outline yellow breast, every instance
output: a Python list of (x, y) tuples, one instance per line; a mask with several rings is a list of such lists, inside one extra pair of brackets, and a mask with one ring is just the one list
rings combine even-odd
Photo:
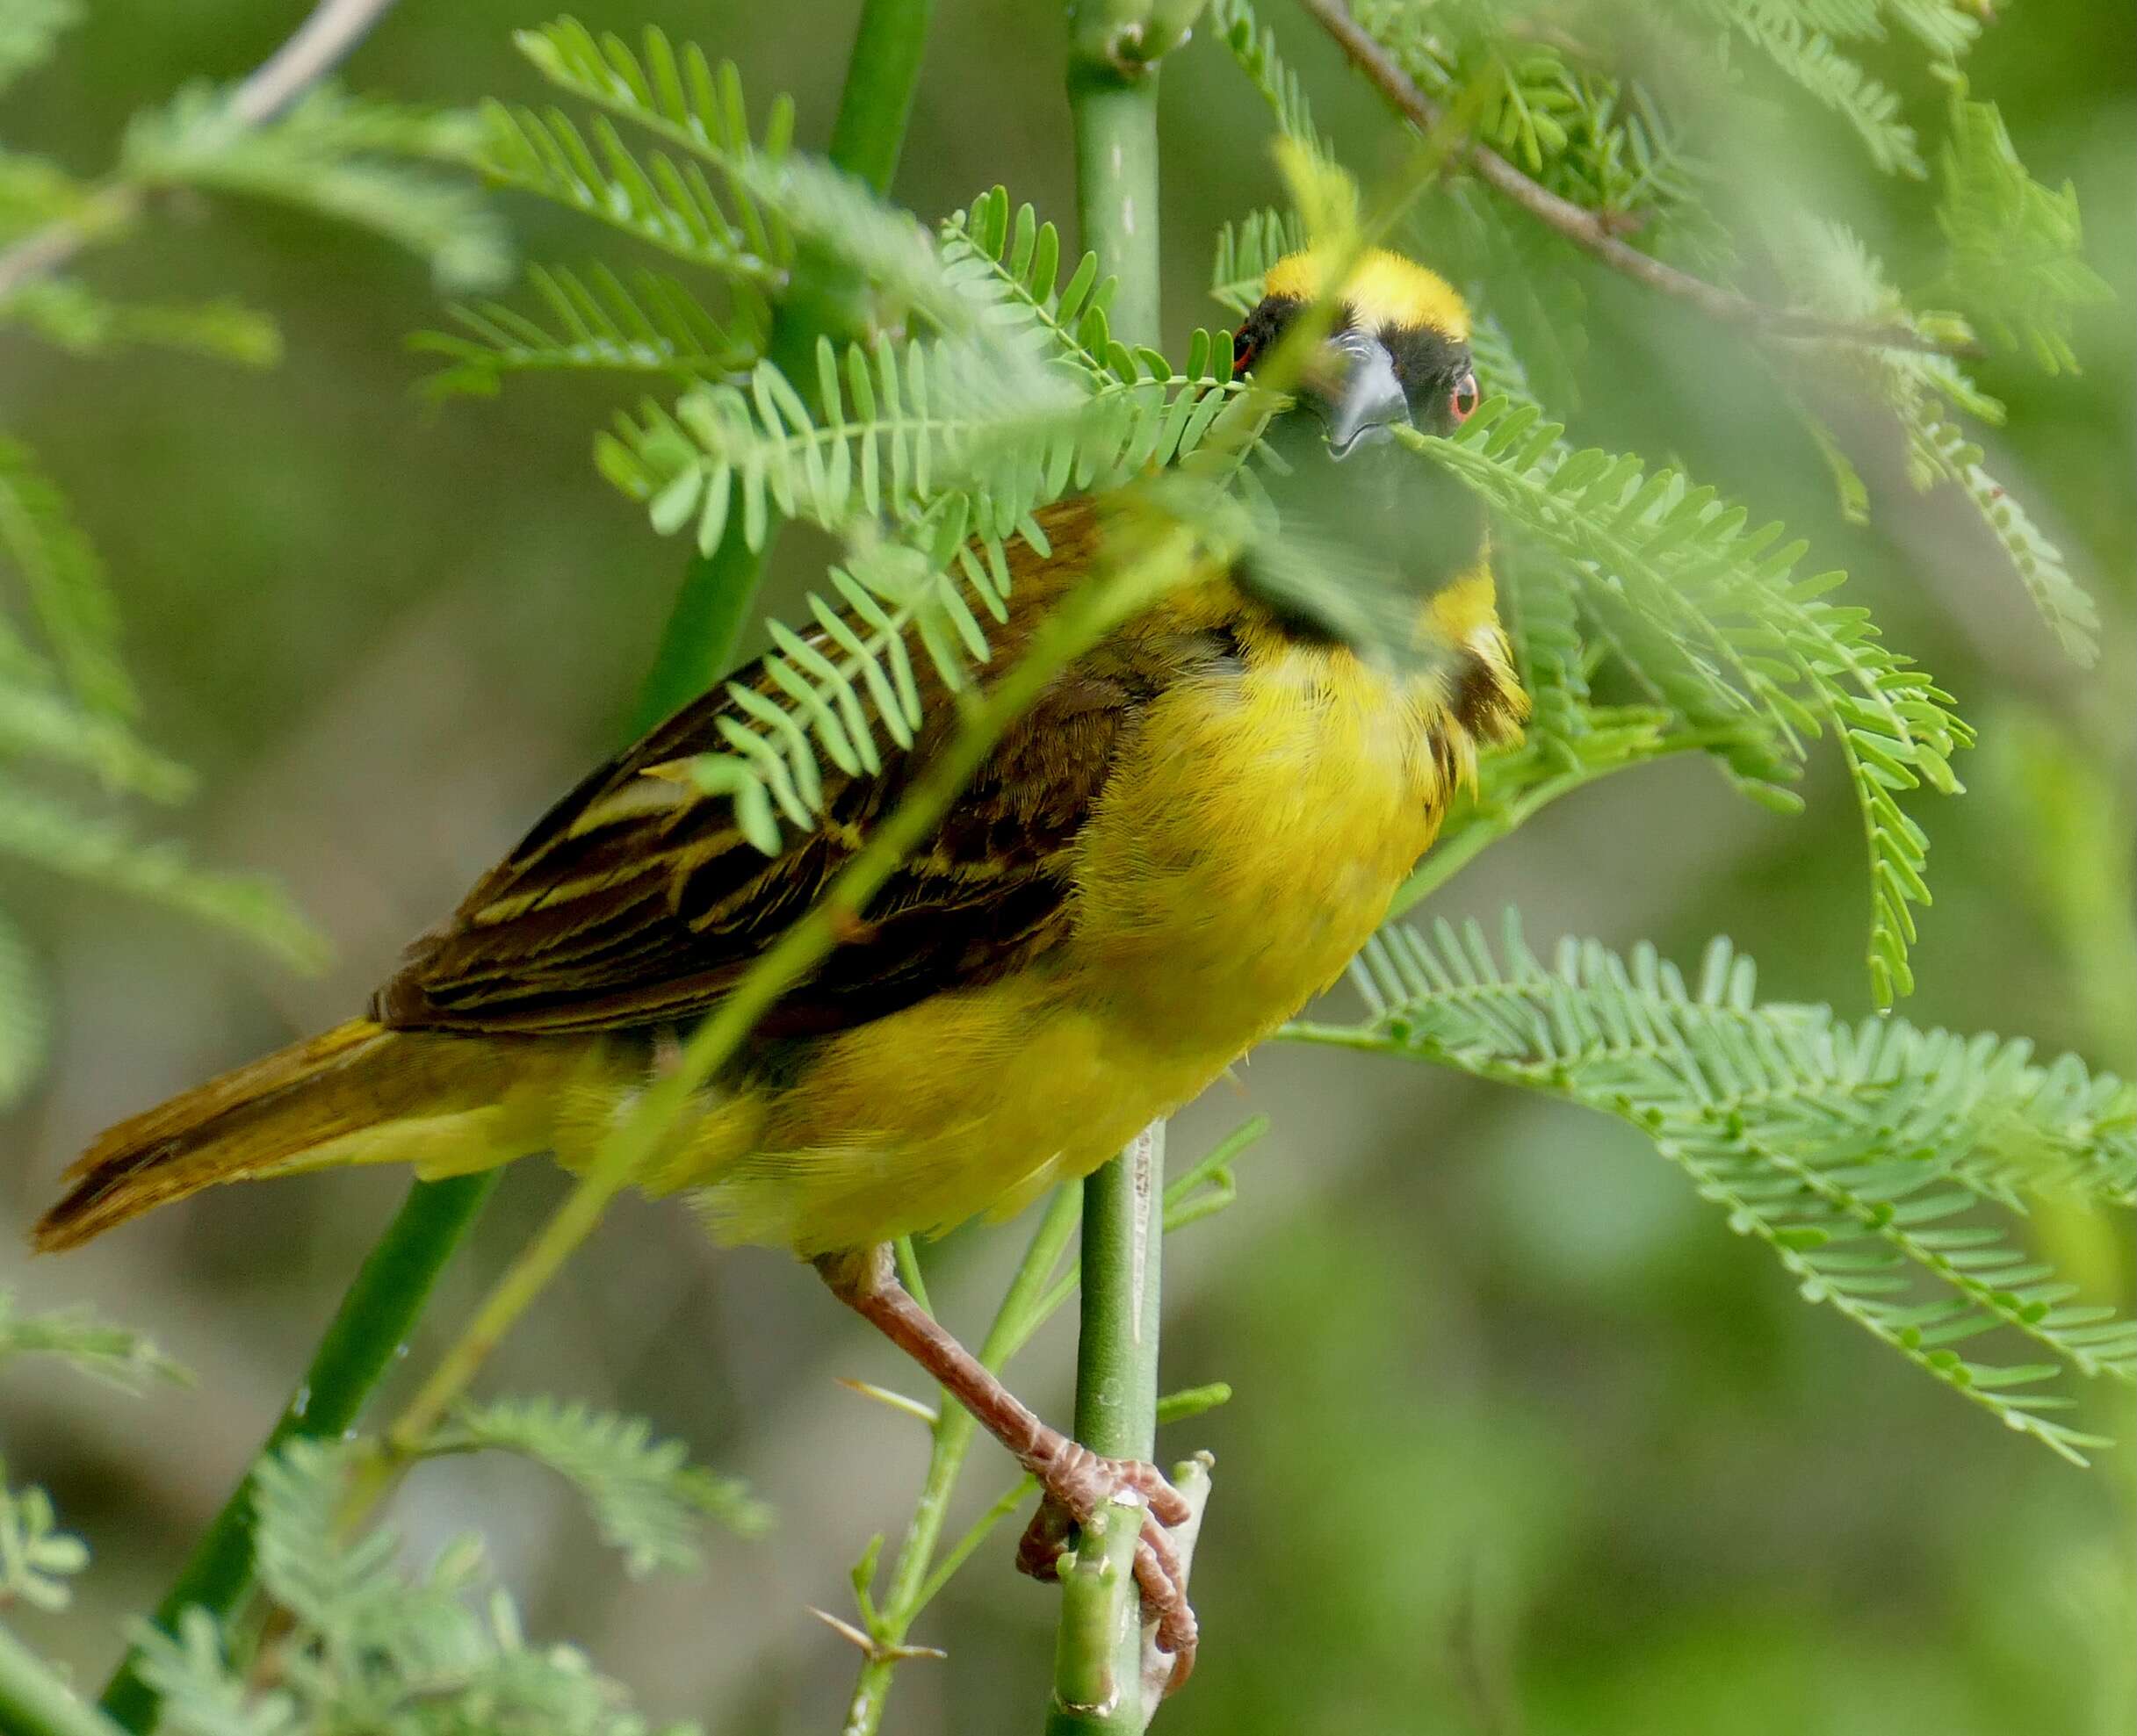
[(1432, 744), (1442, 715), (1430, 689), (1370, 669), (1346, 649), (1271, 638), (1237, 677), (1188, 682), (1159, 699), (1085, 832), (1078, 854), (1072, 970), (1076, 994), (1140, 1040), (1172, 1052), (1222, 1053), (1224, 1064), (1329, 983), (1383, 916), (1392, 892), (1429, 843), (1446, 804), (1448, 758)]

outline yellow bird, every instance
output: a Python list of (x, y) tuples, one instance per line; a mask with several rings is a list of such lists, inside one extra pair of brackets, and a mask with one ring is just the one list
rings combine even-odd
[[(1213, 571), (1115, 630), (1054, 681), (838, 947), (763, 1020), (743, 1054), (705, 1089), (640, 1187), (691, 1194), (721, 1239), (790, 1246), (956, 1394), (1046, 1487), (1053, 1533), (1130, 1486), (1168, 1524), (1183, 1509), (1152, 1466), (1101, 1459), (1041, 1423), (914, 1305), (895, 1281), (887, 1242), (1020, 1205), (1103, 1163), (1144, 1126), (1184, 1104), (1342, 971), (1430, 842), (1482, 744), (1513, 738), (1527, 709), (1496, 615), (1481, 514), (1384, 439), (1397, 421), (1447, 432), (1476, 406), (1466, 308), (1440, 277), (1394, 254), (1358, 259), (1338, 292), (1339, 318), (1271, 436), (1290, 459), (1290, 497), (1397, 527), (1391, 551), (1416, 594), (1431, 659), (1390, 667), (1257, 591), (1251, 574)], [(832, 779), (820, 826), (767, 859), (683, 769), (736, 707), (716, 689), (581, 782), (409, 954), (362, 1017), (230, 1073), (108, 1130), (68, 1173), (68, 1191), (34, 1230), (39, 1249), (61, 1250), (209, 1184), (345, 1164), (403, 1162), (432, 1178), (546, 1151), (582, 1164), (695, 1021), (812, 900), (952, 726), (938, 702), (913, 749), (872, 774)], [(1050, 552), (1018, 544), (994, 667), (1009, 666), (1053, 602), (1092, 569), (1100, 527), (1091, 502), (1075, 500), (1040, 513)], [(1281, 261), (1236, 336), (1235, 365), (1246, 371), (1328, 287), (1318, 256)], [(1147, 1524), (1137, 1576), (1184, 1676), (1195, 1635), (1159, 1523)], [(1375, 471), (1363, 495), (1336, 485)]]

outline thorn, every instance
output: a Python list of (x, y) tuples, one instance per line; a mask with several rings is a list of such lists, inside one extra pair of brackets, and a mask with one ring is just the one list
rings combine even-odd
[(837, 1384), (848, 1390), (918, 1420), (932, 1430), (939, 1423), (939, 1414), (935, 1409), (905, 1395), (868, 1382), (844, 1377), (837, 1377)]
[(942, 1660), (947, 1658), (947, 1652), (936, 1647), (886, 1643), (877, 1639), (851, 1624), (819, 1608), (806, 1605), (808, 1611), (841, 1636), (856, 1646), (870, 1662), (895, 1662), (915, 1659)]

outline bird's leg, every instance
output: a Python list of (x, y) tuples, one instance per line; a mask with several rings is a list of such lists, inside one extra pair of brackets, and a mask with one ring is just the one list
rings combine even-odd
[(1197, 1627), (1166, 1527), (1185, 1522), (1191, 1509), (1184, 1498), (1149, 1462), (1104, 1458), (1046, 1424), (910, 1296), (897, 1278), (892, 1250), (881, 1245), (819, 1257), (815, 1264), (831, 1290), (915, 1360), (1039, 1481), (1045, 1499), (1019, 1551), (1018, 1566), (1036, 1577), (1051, 1578), (1071, 1523), (1082, 1524), (1108, 1502), (1132, 1490), (1148, 1504), (1137, 1552), (1136, 1575), (1146, 1617), (1159, 1623), (1159, 1644), (1176, 1660), (1170, 1688), (1183, 1682), (1193, 1666)]

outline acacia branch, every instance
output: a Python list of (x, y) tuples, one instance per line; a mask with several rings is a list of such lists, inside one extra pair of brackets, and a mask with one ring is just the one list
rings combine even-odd
[[(1749, 328), (1765, 336), (1782, 340), (1964, 355), (1978, 354), (1978, 346), (1928, 336), (1903, 321), (1869, 325), (1803, 311), (1774, 306), (1685, 272), (1630, 245), (1614, 232), (1607, 216), (1584, 207), (1546, 188), (1489, 147), (1470, 139), (1455, 148), (1471, 169), (1487, 184), (1601, 263), (1659, 293), (1684, 302), (1718, 322)], [(1352, 62), (1412, 125), (1428, 134), (1443, 125), (1444, 112), (1353, 16), (1345, 0), (1298, 0), (1299, 4), (1327, 31)]]
[[(343, 60), (392, 5), (394, 0), (321, 0), (295, 32), (233, 91), (225, 115), (232, 126), (242, 130), (271, 120)], [(125, 226), (138, 213), (144, 190), (137, 182), (119, 177), (107, 184), (79, 210), (38, 230), (0, 256), (0, 299), (29, 280), (61, 266), (97, 236)]]

